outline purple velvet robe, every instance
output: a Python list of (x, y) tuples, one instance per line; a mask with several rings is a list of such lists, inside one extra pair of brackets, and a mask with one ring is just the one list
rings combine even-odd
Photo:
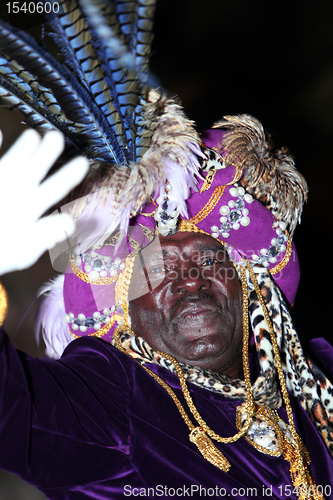
[[(101, 340), (89, 337), (79, 339), (70, 344), (60, 360), (36, 359), (15, 350), (2, 331), (0, 338), (0, 467), (17, 474), (43, 491), (48, 498), (54, 500), (103, 500), (131, 498), (138, 496), (153, 498), (190, 497), (194, 498), (230, 496), (234, 498), (297, 498), (289, 492), (290, 486), (289, 463), (281, 457), (271, 457), (258, 451), (243, 438), (232, 444), (225, 445), (217, 444), (232, 464), (229, 472), (225, 473), (206, 461), (188, 438), (189, 431), (171, 398), (162, 387), (133, 360)], [(317, 484), (326, 487), (326, 498), (333, 498), (329, 492), (333, 483), (333, 467), (332, 460), (321, 438), (307, 415), (295, 399), (291, 397), (296, 427), (307, 447), (312, 461), (311, 470)], [(236, 434), (235, 419), (236, 407), (241, 403), (189, 384), (194, 401), (202, 416), (213, 430), (224, 437)], [(328, 369), (328, 375), (332, 376), (333, 349), (321, 338), (311, 342), (311, 349)], [(186, 409), (186, 405), (176, 376), (159, 366), (150, 365), (172, 388)], [(286, 421), (286, 413), (283, 408), (278, 412)], [(254, 376), (256, 363), (252, 361), (251, 371)]]

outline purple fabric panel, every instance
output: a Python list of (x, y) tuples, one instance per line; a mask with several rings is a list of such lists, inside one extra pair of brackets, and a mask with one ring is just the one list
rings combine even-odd
[[(245, 205), (250, 211), (249, 215), (251, 222), (246, 228), (242, 227), (237, 231), (232, 231), (227, 242), (231, 244), (246, 257), (250, 257), (252, 248), (256, 254), (263, 248), (269, 248), (271, 239), (276, 237), (275, 230), (271, 227), (274, 219), (268, 209), (255, 200), (250, 206)], [(274, 279), (282, 291), (289, 305), (293, 303), (295, 298), (300, 278), (300, 272), (298, 259), (296, 249), (293, 243), (292, 255), (286, 267), (279, 273), (274, 275)], [(226, 131), (218, 129), (205, 130), (202, 134), (202, 139), (207, 146), (218, 150), (222, 147), (223, 139)], [(221, 201), (224, 206), (232, 198), (228, 193), (228, 186), (215, 210), (216, 215), (213, 222), (209, 216), (198, 226), (209, 233), (209, 226), (215, 225), (219, 226), (219, 221), (217, 208), (221, 207)], [(224, 171), (234, 167), (228, 167), (228, 168), (218, 172), (215, 176), (212, 187), (225, 184), (224, 179)], [(196, 199), (195, 194), (187, 203), (195, 203)], [(271, 268), (278, 264), (283, 256), (278, 257), (277, 263), (269, 266)]]
[[(263, 205), (255, 200), (250, 204), (244, 204), (249, 211), (250, 224), (245, 227), (241, 226), (238, 230), (231, 229), (229, 238), (225, 241), (233, 246), (246, 257), (250, 257), (254, 253), (259, 253), (262, 248), (269, 248), (271, 239), (276, 236), (276, 232), (272, 227), (274, 219), (270, 212)], [(235, 168), (233, 166), (217, 171), (210, 189), (204, 193), (198, 195), (194, 194), (188, 201), (189, 211), (192, 216), (199, 212), (212, 195), (216, 187), (225, 185), (227, 179), (233, 180)], [(212, 225), (220, 226), (219, 220), (221, 216), (219, 211), (222, 206), (227, 205), (229, 201), (236, 199), (229, 192), (232, 186), (226, 186), (222, 196), (206, 218), (197, 224), (199, 228), (211, 234), (211, 229)], [(220, 239), (224, 239), (221, 235)]]
[[(98, 310), (95, 299), (93, 293), (91, 284), (87, 283), (80, 279), (73, 273), (66, 273), (65, 276), (64, 289), (66, 292), (64, 295), (65, 311), (66, 309), (67, 314), (72, 312), (76, 318), (79, 313), (84, 313), (87, 317), (93, 313)], [(70, 289), (70, 293), (68, 292)]]
[(217, 129), (209, 129), (202, 132), (201, 137), (202, 140), (208, 148), (215, 148), (218, 150), (220, 150), (223, 144), (223, 138), (226, 132), (225, 130)]
[[(249, 211), (250, 224), (245, 227), (242, 226), (237, 230), (230, 229), (229, 237), (224, 241), (232, 246), (246, 258), (251, 258), (253, 254), (260, 255), (261, 249), (268, 249), (271, 245), (272, 239), (277, 237), (273, 224), (275, 220), (273, 216), (267, 208), (263, 206), (260, 202), (253, 200), (251, 204), (245, 202), (245, 206)], [(279, 274), (274, 275), (274, 278), (287, 300), (289, 304), (293, 303), (299, 283), (299, 267), (297, 255), (294, 245), (292, 255), (288, 263)], [(189, 213), (191, 217), (197, 214), (208, 201), (217, 187), (224, 185), (232, 180), (234, 175), (234, 167), (231, 166), (224, 169), (217, 171), (210, 189), (203, 193), (193, 195), (188, 201)], [(230, 193), (231, 187), (226, 186), (222, 196), (216, 205), (204, 219), (196, 225), (210, 235), (212, 232), (211, 227), (214, 225), (220, 227), (220, 207), (228, 205), (228, 202), (235, 199)], [(286, 253), (277, 256), (277, 262), (270, 264), (269, 269), (271, 269), (280, 263)], [(224, 239), (221, 235), (220, 239)]]
[[(204, 459), (188, 438), (189, 431), (171, 398), (161, 386), (134, 361), (101, 340), (83, 337), (69, 345), (60, 361), (30, 358), (26, 355), (16, 353), (7, 338), (3, 337), (1, 343), (0, 378), (1, 382), (0, 433), (0, 467), (17, 473), (40, 488), (51, 500), (97, 500), (124, 499), (124, 486), (149, 489), (159, 487), (178, 488), (195, 486), (205, 488), (226, 488), (226, 495), (241, 499), (248, 498), (241, 488), (256, 488), (256, 498), (267, 498), (262, 488), (272, 486), (272, 498), (281, 500), (285, 486), (290, 484), (289, 465), (283, 458), (267, 456), (257, 451), (244, 438), (231, 445), (217, 445), (232, 463), (229, 473), (223, 473)], [(235, 413), (238, 402), (191, 385), (190, 389), (199, 411), (210, 426), (221, 435), (228, 436), (235, 434)], [(312, 468), (317, 484), (333, 484), (332, 461), (322, 441), (310, 420), (296, 401), (292, 400), (296, 425), (309, 450), (312, 461)], [(157, 365), (149, 365), (168, 382), (186, 408), (177, 377)], [(204, 495), (197, 489), (191, 497), (200, 498)], [(238, 488), (239, 494), (231, 494), (232, 488)], [(285, 411), (281, 409), (281, 416), (285, 418)], [(169, 498), (163, 493), (159, 498)], [(152, 494), (147, 494), (147, 498), (154, 498)]]
[(292, 242), (292, 253), (289, 261), (287, 265), (278, 273), (273, 275), (273, 279), (279, 287), (283, 294), (288, 304), (292, 305), (295, 299), (300, 280), (300, 270), (299, 261), (294, 242)]

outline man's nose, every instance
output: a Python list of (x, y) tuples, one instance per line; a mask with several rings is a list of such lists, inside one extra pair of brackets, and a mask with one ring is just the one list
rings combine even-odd
[(196, 293), (201, 290), (208, 289), (212, 286), (210, 280), (205, 277), (202, 269), (193, 262), (189, 262), (183, 262), (177, 269), (174, 281), (172, 285), (172, 291), (174, 294), (183, 292)]

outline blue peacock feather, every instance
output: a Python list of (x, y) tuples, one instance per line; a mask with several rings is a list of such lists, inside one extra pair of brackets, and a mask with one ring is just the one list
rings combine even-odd
[[(90, 159), (90, 169), (85, 179), (61, 204), (76, 200), (72, 208), (75, 217), (89, 217), (92, 210), (101, 223), (96, 229), (96, 243), (102, 243), (105, 233), (114, 231), (120, 225), (123, 235), (131, 217), (135, 216), (149, 199), (164, 192), (167, 180), (174, 189), (174, 202), (186, 213), (185, 200), (189, 194), (189, 189), (196, 187), (195, 177), (200, 167), (198, 156), (202, 156), (199, 136), (176, 100), (152, 88), (156, 83), (148, 70), (152, 39), (153, 18), (156, 0), (60, 0), (52, 4), (59, 6), (58, 14), (45, 14), (47, 38), (40, 43), (26, 32), (16, 30), (5, 22), (0, 20), (0, 106), (23, 112), (27, 124), (42, 134), (55, 128), (65, 135), (67, 148), (64, 160), (78, 152)], [(46, 5), (50, 0), (42, 0)]]
[(59, 14), (45, 14), (48, 25), (48, 33), (57, 47), (58, 57), (54, 56), (26, 32), (16, 31), (4, 21), (0, 20), (0, 105), (8, 109), (18, 110), (23, 113), (27, 124), (43, 134), (49, 130), (56, 129), (64, 133), (68, 149), (77, 150), (94, 161), (125, 165), (138, 161), (149, 147), (151, 134), (147, 125), (141, 118), (141, 97), (152, 80), (147, 72), (153, 36), (152, 31), (155, 0), (114, 0), (64, 0), (59, 3)]

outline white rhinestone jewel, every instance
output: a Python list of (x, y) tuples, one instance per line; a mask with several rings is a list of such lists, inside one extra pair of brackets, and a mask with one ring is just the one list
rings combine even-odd
[[(271, 422), (268, 419), (267, 421), (262, 419), (261, 416), (254, 416), (252, 421), (246, 433), (245, 437), (260, 451), (264, 453), (266, 449), (269, 452), (278, 453), (280, 448), (279, 444), (279, 438), (275, 429)], [(244, 424), (247, 417), (247, 412), (241, 412), (241, 422), (240, 429)], [(285, 433), (286, 429), (285, 430), (280, 427), (281, 431)]]
[(254, 263), (261, 264), (265, 267), (269, 267), (269, 265), (277, 262), (277, 258), (281, 253), (285, 252), (287, 247), (288, 237), (284, 232), (286, 228), (286, 224), (282, 221), (279, 221), (276, 229), (276, 233), (277, 237), (271, 240), (271, 246), (268, 248), (262, 248), (260, 251), (260, 255), (253, 254), (251, 259)]
[(117, 257), (112, 261), (111, 257), (107, 256), (101, 255), (94, 251), (91, 251), (86, 253), (75, 256), (73, 261), (75, 265), (79, 267), (82, 264), (85, 272), (88, 274), (90, 281), (95, 281), (101, 278), (105, 278), (109, 275), (112, 277), (118, 276), (116, 275), (125, 268), (125, 264), (121, 262), (121, 258)]
[(221, 234), (224, 239), (229, 238), (231, 229), (238, 230), (241, 225), (245, 227), (250, 224), (250, 218), (248, 217), (249, 211), (245, 206), (245, 202), (251, 205), (253, 198), (250, 194), (246, 193), (243, 187), (234, 187), (229, 188), (229, 193), (237, 200), (229, 200), (228, 205), (221, 206), (219, 211), (222, 217), (220, 219), (221, 224), (220, 228), (217, 226), (212, 226), (211, 229), (213, 237), (218, 238)]
[(76, 331), (80, 329), (81, 332), (86, 332), (88, 328), (93, 328), (97, 330), (101, 328), (102, 324), (106, 324), (110, 322), (112, 316), (116, 310), (115, 305), (110, 308), (105, 308), (102, 314), (98, 311), (94, 312), (92, 316), (87, 317), (82, 313), (78, 314), (77, 319), (72, 312), (64, 315), (64, 319), (66, 323), (71, 324), (71, 328)]
[(278, 439), (273, 427), (264, 421), (260, 422), (254, 421), (250, 426), (247, 432), (247, 437), (256, 444), (265, 448), (269, 450), (276, 451), (278, 450)]
[(156, 200), (158, 207), (154, 215), (157, 225), (158, 232), (163, 236), (167, 236), (175, 233), (177, 229), (177, 225), (180, 212), (178, 207), (170, 213), (169, 204), (169, 199), (168, 194), (171, 190), (171, 186), (168, 182), (166, 185), (166, 192), (163, 196), (159, 196)]

